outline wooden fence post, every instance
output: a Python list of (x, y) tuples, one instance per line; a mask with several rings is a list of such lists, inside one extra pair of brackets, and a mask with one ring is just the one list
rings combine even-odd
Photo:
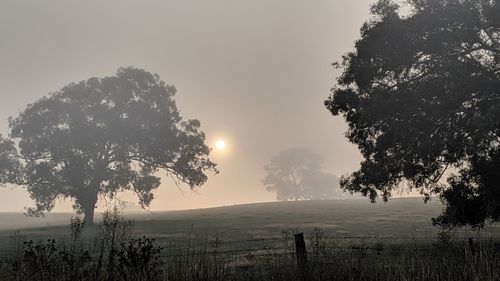
[(473, 255), (474, 254), (476, 249), (475, 246), (474, 242), (472, 237), (469, 237), (468, 240), (470, 251)]
[(298, 270), (301, 280), (306, 280), (307, 274), (307, 255), (305, 242), (303, 233), (299, 233), (294, 235), (295, 236), (295, 240), (296, 254)]

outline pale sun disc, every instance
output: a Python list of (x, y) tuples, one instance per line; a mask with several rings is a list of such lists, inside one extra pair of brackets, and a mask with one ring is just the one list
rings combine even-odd
[(226, 147), (226, 142), (223, 140), (218, 140), (215, 145), (215, 148), (218, 150), (224, 150)]

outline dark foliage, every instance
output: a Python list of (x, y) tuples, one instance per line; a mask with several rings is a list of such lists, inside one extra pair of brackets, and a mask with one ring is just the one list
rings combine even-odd
[(379, 195), (386, 201), (394, 190), (402, 184), (420, 191), (427, 199), (433, 194), (439, 194), (447, 207), (442, 216), (433, 220), (436, 224), (447, 226), (471, 224), (480, 228), (486, 220), (498, 220), (500, 215), (500, 13), (500, 1), (472, 0), (405, 0), (411, 9), (410, 14), (402, 15), (397, 4), (390, 0), (382, 0), (372, 7), (373, 18), (361, 28), (361, 39), (356, 42), (354, 51), (346, 55), (341, 66), (344, 70), (325, 105), (335, 115), (342, 115), (348, 123), (347, 138), (359, 147), (364, 159), (359, 170), (341, 180), (341, 185), (347, 190), (359, 192), (375, 201)]
[(38, 281), (51, 280), (72, 281), (79, 280), (83, 281), (98, 280), (108, 281), (117, 280), (128, 280), (135, 281), (158, 280), (162, 275), (163, 263), (160, 257), (162, 248), (155, 245), (155, 240), (144, 237), (137, 239), (132, 239), (133, 223), (124, 219), (117, 210), (105, 212), (102, 224), (98, 225), (94, 246), (89, 243), (85, 243), (81, 236), (83, 229), (83, 221), (78, 218), (71, 219), (71, 241), (57, 243), (55, 239), (50, 239), (44, 242), (29, 240), (22, 243), (21, 250), (8, 259), (3, 261), (3, 280), (28, 280)]
[(132, 239), (126, 244), (122, 244), (121, 250), (118, 253), (118, 271), (120, 275), (120, 280), (154, 280), (163, 274), (162, 270), (163, 266), (163, 262), (160, 258), (160, 256), (162, 249), (154, 244), (156, 240), (145, 237), (138, 239)]

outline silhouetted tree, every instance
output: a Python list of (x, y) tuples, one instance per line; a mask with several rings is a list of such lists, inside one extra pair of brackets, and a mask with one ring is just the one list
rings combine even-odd
[[(394, 188), (403, 183), (422, 192), (427, 200), (431, 194), (439, 194), (447, 207), (443, 214), (433, 222), (444, 225), (457, 225), (470, 224), (480, 228), (487, 219), (499, 220), (500, 214), (500, 1), (474, 0), (406, 0), (412, 12), (402, 15), (394, 1), (382, 0), (372, 7), (373, 19), (363, 25), (361, 32), (361, 39), (356, 42), (354, 51), (346, 55), (341, 66), (344, 70), (325, 105), (335, 115), (343, 115), (350, 127), (345, 136), (358, 146), (364, 158), (360, 169), (350, 176), (341, 179), (341, 185), (347, 190), (360, 192), (374, 201), (380, 194), (386, 201)], [(448, 177), (448, 183), (442, 181)]]
[(277, 193), (277, 200), (284, 201), (292, 200), (327, 199), (342, 197), (342, 192), (339, 188), (338, 179), (336, 176), (322, 172), (321, 169), (322, 157), (309, 150), (301, 148), (293, 148), (282, 152), (272, 158), (271, 162), (263, 168), (268, 173), (262, 181), (267, 190)]
[(192, 188), (202, 185), (207, 181), (206, 171), (218, 172), (209, 158), (210, 149), (204, 144), (205, 134), (199, 130), (200, 124), (198, 120), (183, 121), (177, 109), (174, 99), (176, 89), (160, 80), (160, 76), (132, 67), (119, 69), (115, 77), (95, 78), (68, 85), (61, 90), (31, 104), (16, 118), (10, 118), (11, 139), (0, 139), (0, 178), (3, 183), (11, 183), (24, 186), (36, 203), (36, 207), (27, 209), (29, 214), (36, 215), (52, 210), (57, 199), (62, 198), (74, 199), (74, 209), (85, 214), (85, 223), (92, 224), (97, 200), (99, 196), (112, 198), (120, 191), (130, 190), (137, 193), (141, 207), (148, 207), (154, 197), (153, 192), (160, 184), (159, 172), (163, 171), (177, 183), (186, 183)]
[(7, 183), (16, 182), (18, 178), (21, 165), (17, 157), (17, 152), (15, 144), (12, 140), (4, 138), (0, 134), (0, 185), (3, 185)]

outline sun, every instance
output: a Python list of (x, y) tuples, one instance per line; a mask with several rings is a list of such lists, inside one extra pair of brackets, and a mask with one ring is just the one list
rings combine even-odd
[(216, 149), (221, 151), (225, 149), (226, 147), (226, 142), (223, 140), (217, 140), (215, 144), (215, 147)]

